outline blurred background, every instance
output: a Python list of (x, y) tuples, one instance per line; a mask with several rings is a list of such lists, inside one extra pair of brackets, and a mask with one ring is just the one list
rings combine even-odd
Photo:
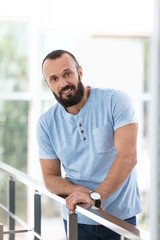
[[(38, 149), (36, 139), (36, 124), (39, 116), (52, 106), (56, 101), (44, 82), (41, 71), (41, 63), (44, 57), (51, 51), (57, 49), (64, 49), (70, 51), (75, 55), (83, 69), (83, 84), (95, 87), (112, 88), (120, 89), (129, 93), (132, 98), (134, 103), (139, 124), (138, 147), (138, 162), (137, 169), (143, 207), (143, 213), (138, 216), (138, 225), (146, 230), (150, 231), (149, 220), (150, 166), (150, 138), (149, 134), (150, 118), (150, 105), (151, 99), (149, 75), (150, 61), (150, 45), (153, 28), (153, 0), (80, 0), (26, 0), (0, 0), (0, 122), (0, 160), (42, 181), (41, 173), (38, 156)], [(53, 233), (56, 234), (54, 239), (61, 240), (65, 239), (61, 214), (61, 207), (56, 203), (47, 198), (42, 197), (42, 232), (49, 240)], [(33, 208), (26, 188), (17, 183), (17, 188), (16, 213), (25, 220), (31, 221)], [(6, 193), (7, 175), (0, 173), (0, 202), (7, 206)], [(4, 212), (0, 209), (0, 222), (7, 223), (7, 217)], [(27, 215), (23, 210), (27, 208)]]

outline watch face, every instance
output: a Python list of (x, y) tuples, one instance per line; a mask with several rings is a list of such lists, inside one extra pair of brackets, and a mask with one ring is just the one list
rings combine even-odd
[(91, 195), (91, 196), (94, 200), (98, 200), (101, 199), (100, 194), (96, 192), (92, 192)]

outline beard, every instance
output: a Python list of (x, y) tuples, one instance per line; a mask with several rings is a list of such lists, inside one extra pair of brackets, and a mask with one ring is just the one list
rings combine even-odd
[[(67, 108), (75, 105), (79, 103), (82, 99), (84, 95), (84, 87), (80, 79), (80, 78), (79, 76), (79, 81), (77, 86), (77, 90), (76, 91), (75, 86), (71, 85), (68, 85), (59, 92), (59, 96), (57, 96), (52, 90), (52, 92), (54, 95), (56, 99), (63, 107)], [(71, 94), (67, 95), (67, 99), (63, 98), (61, 92), (62, 91), (69, 89), (71, 88), (75, 90), (75, 94), (73, 95)]]

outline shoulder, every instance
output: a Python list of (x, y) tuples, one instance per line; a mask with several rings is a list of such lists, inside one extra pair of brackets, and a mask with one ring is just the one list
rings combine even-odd
[(92, 90), (92, 95), (95, 97), (105, 100), (109, 100), (113, 102), (126, 100), (130, 100), (131, 102), (131, 98), (128, 93), (125, 92), (121, 90), (116, 89), (104, 88), (91, 88)]
[(133, 111), (134, 108), (132, 99), (131, 98), (127, 93), (121, 90), (115, 89), (109, 89), (93, 88), (93, 95), (94, 99), (93, 101), (96, 106), (99, 105), (105, 112), (105, 109), (112, 114), (123, 111)]
[(92, 94), (97, 97), (102, 98), (110, 98), (113, 94), (117, 92), (117, 90), (108, 88), (92, 88)]
[(129, 94), (123, 91), (119, 90), (114, 90), (112, 96), (112, 107), (114, 108), (116, 106), (121, 107), (119, 108), (124, 107), (134, 107), (132, 106), (133, 102), (131, 96), (129, 96)]
[(41, 125), (48, 125), (48, 126), (55, 121), (56, 117), (55, 119), (55, 115), (57, 115), (58, 109), (59, 108), (57, 103), (53, 106), (47, 111), (39, 117), (38, 124)]
[(126, 93), (120, 90), (107, 88), (92, 88), (92, 93), (94, 97), (94, 98), (101, 100), (106, 104), (106, 103), (108, 104), (112, 104), (112, 103), (117, 101), (118, 100), (125, 98), (129, 97), (128, 96)]

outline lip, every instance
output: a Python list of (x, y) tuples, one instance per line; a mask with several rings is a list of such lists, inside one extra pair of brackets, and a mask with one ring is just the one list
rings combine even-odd
[(63, 91), (61, 91), (61, 94), (67, 95), (71, 93), (72, 89), (71, 87)]

